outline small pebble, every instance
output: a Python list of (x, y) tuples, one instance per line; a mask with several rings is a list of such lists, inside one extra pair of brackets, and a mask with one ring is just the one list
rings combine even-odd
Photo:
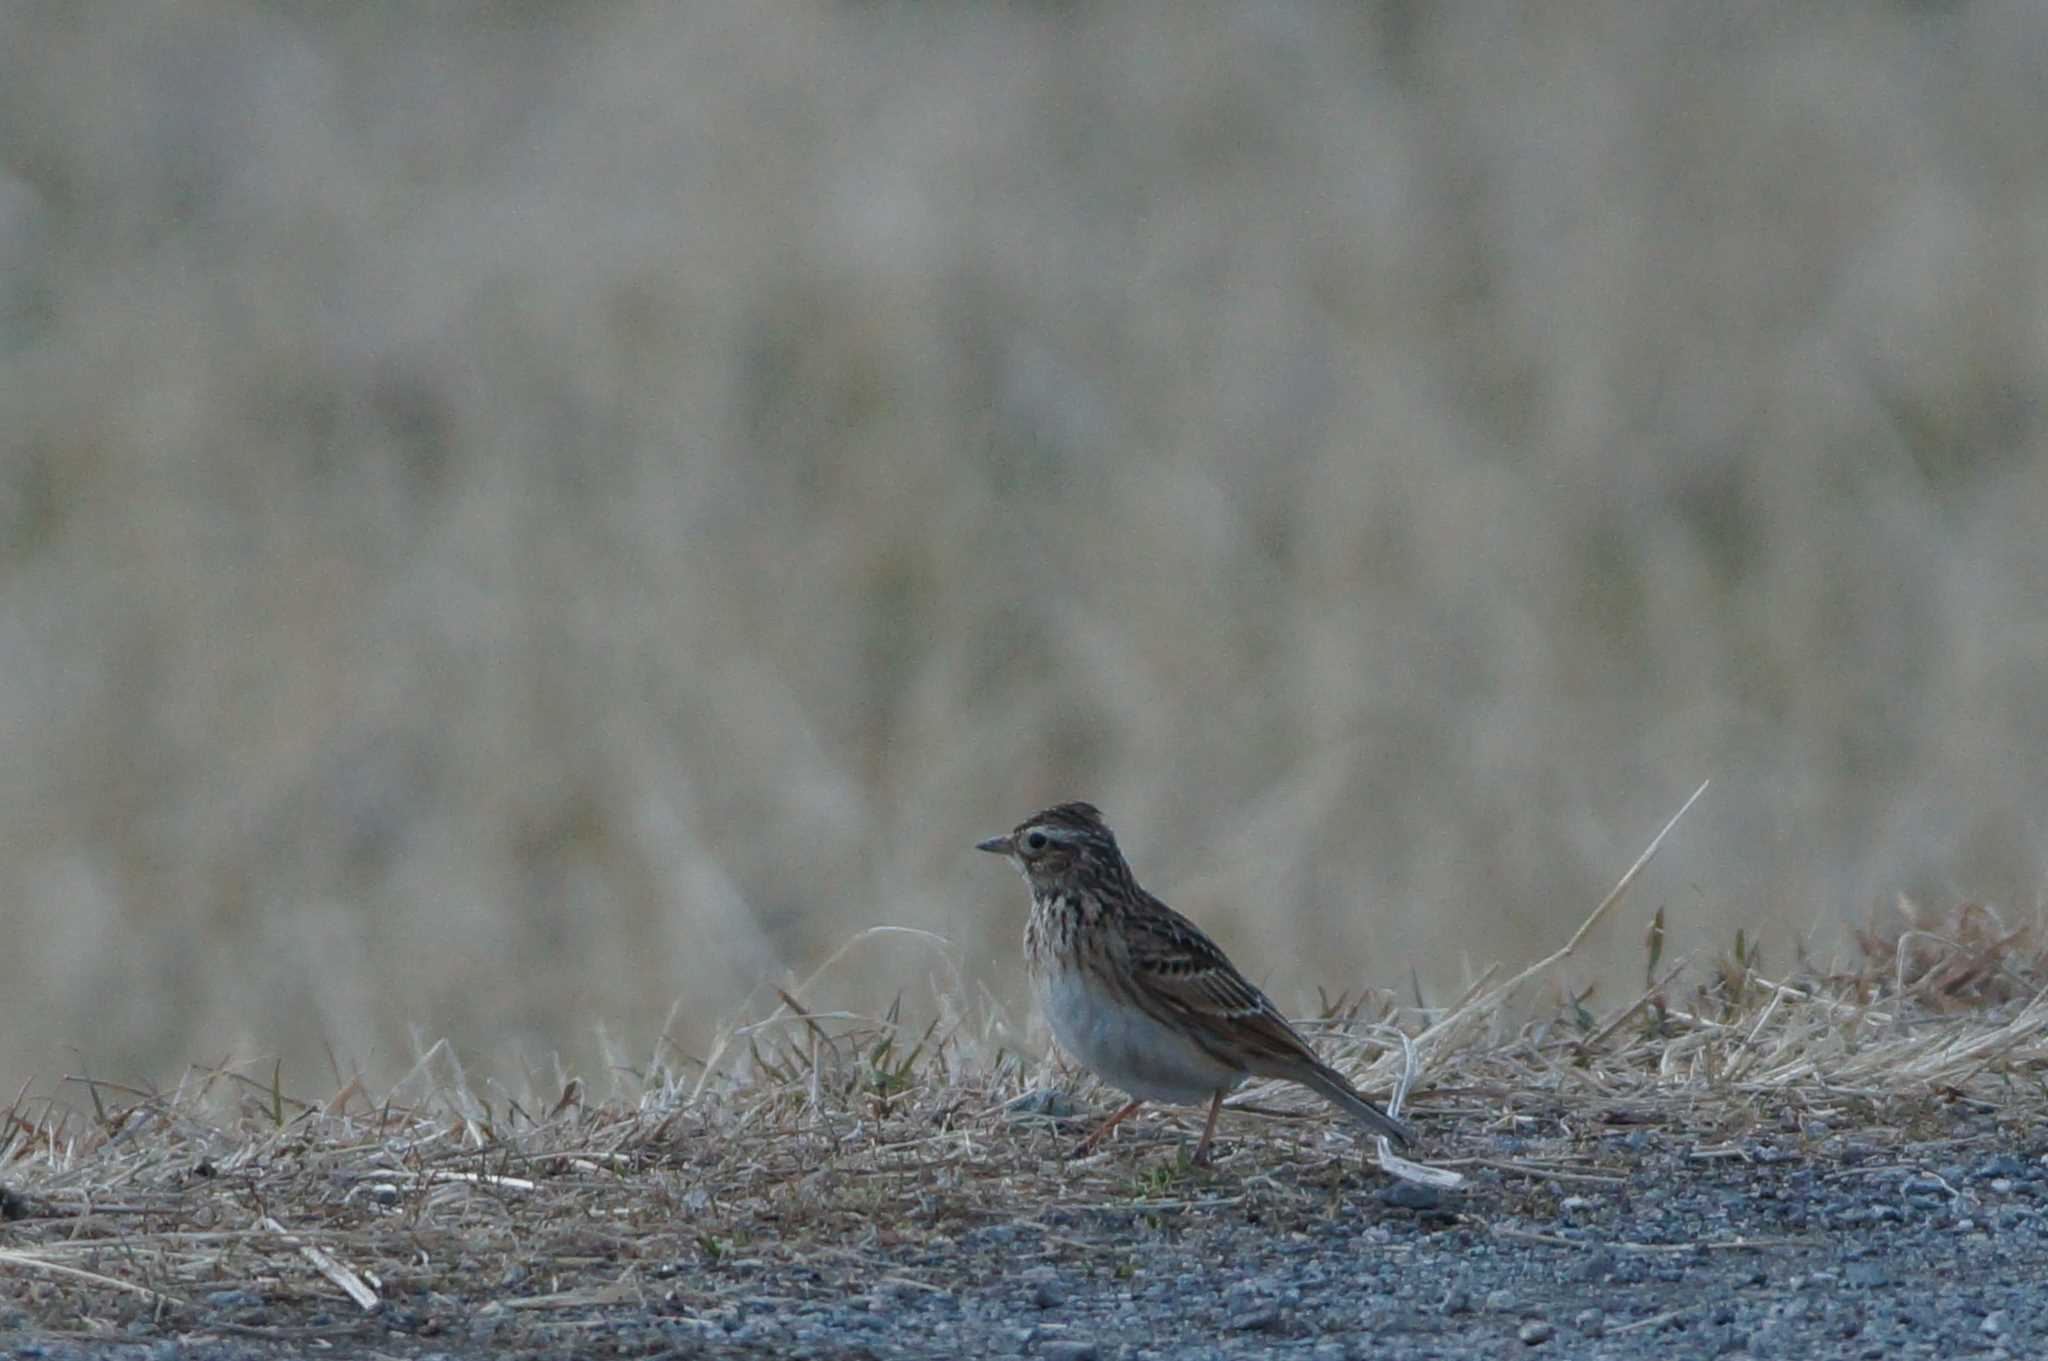
[(1278, 1331), (1282, 1322), (1282, 1312), (1277, 1305), (1269, 1305), (1234, 1316), (1227, 1325), (1235, 1331), (1258, 1332)]
[(1980, 1326), (1980, 1331), (1987, 1336), (1999, 1336), (2005, 1333), (2009, 1325), (2009, 1317), (2007, 1311), (2001, 1309), (1992, 1311), (1985, 1316)]
[(1099, 1361), (1099, 1347), (1093, 1340), (1062, 1340), (1044, 1343), (1038, 1350), (1038, 1355), (1048, 1361)]
[(1515, 1302), (1513, 1294), (1505, 1289), (1497, 1289), (1489, 1292), (1485, 1298), (1485, 1309), (1490, 1312), (1505, 1312), (1514, 1308)]
[(1617, 1261), (1613, 1254), (1604, 1250), (1595, 1250), (1584, 1257), (1568, 1271), (1567, 1278), (1576, 1282), (1589, 1284), (1602, 1282), (1617, 1269)]
[(262, 1304), (262, 1296), (250, 1291), (241, 1289), (228, 1289), (209, 1292), (205, 1297), (207, 1303), (216, 1308), (236, 1308), (256, 1306)]
[(1438, 1208), (1444, 1201), (1443, 1193), (1436, 1188), (1406, 1181), (1396, 1181), (1378, 1191), (1378, 1198), (1382, 1203), (1395, 1208), (1415, 1210), (1426, 1210)]
[(1519, 1339), (1525, 1344), (1533, 1346), (1549, 1341), (1555, 1332), (1552, 1325), (1547, 1322), (1539, 1320), (1533, 1320), (1523, 1324), (1518, 1332)]
[(1079, 1114), (1079, 1107), (1069, 1095), (1056, 1089), (1037, 1089), (1013, 1099), (1005, 1104), (1004, 1112), (1012, 1120), (1048, 1120), (1057, 1121), (1071, 1119)]

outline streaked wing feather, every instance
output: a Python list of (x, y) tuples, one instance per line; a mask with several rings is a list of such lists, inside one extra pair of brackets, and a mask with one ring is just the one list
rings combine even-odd
[(1129, 935), (1131, 962), (1146, 990), (1169, 1006), (1192, 1028), (1213, 1042), (1204, 1046), (1244, 1068), (1256, 1068), (1268, 1063), (1320, 1065), (1305, 1041), (1258, 987), (1250, 982), (1196, 925), (1154, 898), (1148, 912), (1131, 920)]

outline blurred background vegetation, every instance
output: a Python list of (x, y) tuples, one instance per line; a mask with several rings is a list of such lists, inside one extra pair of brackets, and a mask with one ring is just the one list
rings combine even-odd
[(1003, 1007), (1007, 1042), (1036, 1046), (1016, 958), (1024, 888), (970, 844), (1057, 797), (1101, 803), (1145, 882), (1206, 923), (1287, 1006), (1370, 985), (1443, 1004), (1482, 966), (1554, 948), (1700, 778), (1717, 783), (1575, 976), (1620, 1003), (1641, 983), (1641, 921), (1665, 906), (1675, 953), (1757, 933), (1782, 962), (1902, 894), (2040, 911), (2048, 785), (2048, 423), (2048, 17), (2037, 5), (1187, 4), (1148, 6), (80, 3), (7, 4), (0, 113), (0, 1078), (174, 1078), (189, 1060), (394, 1076), (437, 1036), (491, 1072), (646, 1061), (663, 1037), (699, 1052), (717, 1023), (876, 922), (943, 932), (946, 953), (898, 936), (859, 946), (805, 1000), (872, 1011), (937, 986)]

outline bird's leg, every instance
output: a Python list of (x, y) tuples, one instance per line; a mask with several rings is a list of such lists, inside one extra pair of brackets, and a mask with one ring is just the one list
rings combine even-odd
[(1210, 1146), (1220, 1113), (1225, 1092), (1219, 1090), (1214, 1094), (1203, 1132), (1191, 1160), (1193, 1166), (1206, 1167), (1210, 1165)]
[(1144, 1103), (1140, 1100), (1132, 1100), (1110, 1117), (1082, 1141), (1070, 1154), (1069, 1158), (1078, 1158), (1086, 1156), (1120, 1123), (1138, 1110)]

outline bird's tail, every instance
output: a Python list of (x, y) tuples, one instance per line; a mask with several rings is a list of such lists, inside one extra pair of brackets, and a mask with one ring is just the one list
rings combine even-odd
[(1408, 1125), (1390, 1115), (1363, 1096), (1337, 1071), (1318, 1062), (1314, 1067), (1300, 1075), (1297, 1079), (1372, 1130), (1389, 1138), (1400, 1146), (1414, 1142), (1414, 1132)]

